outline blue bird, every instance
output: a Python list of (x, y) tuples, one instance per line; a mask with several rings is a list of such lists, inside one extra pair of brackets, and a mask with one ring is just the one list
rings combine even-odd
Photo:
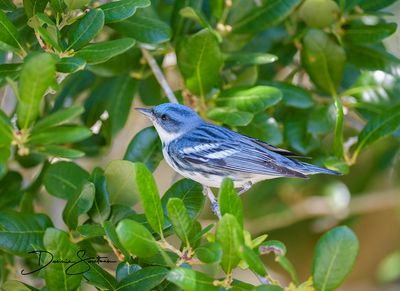
[(167, 163), (177, 172), (183, 176), (198, 182), (203, 185), (207, 195), (211, 201), (214, 212), (218, 215), (218, 205), (209, 187), (219, 187), (225, 177), (232, 179), (235, 187), (240, 189), (238, 194), (244, 193), (254, 184), (263, 180), (281, 177), (307, 178), (308, 175), (321, 174), (341, 175), (337, 171), (322, 168), (294, 159), (299, 156), (289, 151), (278, 148), (254, 138), (243, 135), (223, 127), (206, 122), (192, 109), (183, 105), (172, 103), (165, 103), (149, 109), (141, 108), (136, 109), (150, 119), (155, 127), (162, 142), (163, 155)]

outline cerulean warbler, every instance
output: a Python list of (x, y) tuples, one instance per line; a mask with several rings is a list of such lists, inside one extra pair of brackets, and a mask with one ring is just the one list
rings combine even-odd
[[(248, 190), (253, 184), (263, 180), (281, 177), (290, 177), (305, 178), (309, 175), (316, 174), (326, 174), (341, 175), (338, 172), (322, 168), (300, 161), (292, 159), (299, 156), (289, 151), (278, 148), (254, 138), (240, 134), (229, 129), (206, 122), (192, 109), (183, 105), (171, 103), (165, 103), (149, 109), (139, 108), (136, 109), (150, 119), (155, 127), (162, 142), (162, 149), (165, 160), (178, 173), (185, 177), (201, 183), (209, 192), (209, 187), (219, 187), (225, 177), (232, 179), (235, 187), (240, 188), (239, 194)], [(214, 209), (216, 201), (212, 201)]]

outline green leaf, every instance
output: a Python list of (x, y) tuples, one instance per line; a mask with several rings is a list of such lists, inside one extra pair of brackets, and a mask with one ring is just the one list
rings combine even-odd
[[(4, 283), (2, 286), (2, 290), (7, 291), (37, 291), (39, 290), (22, 282), (14, 280), (9, 280), (5, 282)], [(0, 3), (1, 5), (1, 1)]]
[(198, 259), (203, 262), (208, 264), (213, 263), (217, 263), (221, 261), (223, 251), (220, 244), (216, 242), (209, 242), (195, 249), (195, 254)]
[(311, 94), (306, 90), (301, 87), (290, 84), (285, 82), (275, 81), (263, 81), (261, 85), (267, 85), (275, 87), (279, 89), (282, 93), (282, 103), (289, 107), (302, 108), (309, 108), (313, 106), (313, 102)]
[(216, 38), (206, 29), (205, 29), (183, 40), (177, 49), (177, 60), (180, 71), (182, 74), (188, 89), (194, 94), (198, 96), (205, 97), (214, 87), (219, 86), (220, 74), (223, 64), (223, 57), (218, 45)]
[(176, 234), (182, 242), (186, 244), (186, 246), (190, 246), (189, 239), (190, 233), (192, 228), (193, 222), (186, 209), (182, 200), (178, 198), (172, 198), (168, 200), (167, 206), (168, 218), (172, 225)]
[(46, 189), (51, 195), (67, 200), (71, 198), (74, 194), (78, 192), (82, 184), (89, 178), (89, 174), (75, 163), (62, 161), (50, 165), (47, 169), (44, 175), (43, 182)]
[(10, 155), (11, 151), (11, 145), (13, 138), (13, 131), (12, 127), (11, 122), (6, 114), (1, 110), (0, 111), (0, 163), (5, 162), (7, 161)]
[(4, 12), (0, 10), (0, 48), (7, 50), (7, 49), (11, 49), (15, 51), (23, 50), (22, 46), (21, 45), (21, 37), (17, 29)]
[(59, 62), (56, 64), (56, 68), (57, 72), (68, 73), (74, 73), (78, 71), (83, 70), (86, 66), (86, 61), (78, 57), (67, 57), (65, 58), (61, 58)]
[(303, 40), (303, 48), (301, 52), (301, 59), (302, 63), (314, 84), (333, 96), (337, 87), (342, 80), (344, 67), (346, 60), (346, 55), (344, 49), (341, 47), (325, 33), (323, 31), (315, 29), (310, 29), (307, 33)]
[(387, 7), (397, 1), (395, 0), (382, 0), (378, 1), (368, 0), (361, 0), (360, 3), (361, 8), (366, 11), (372, 11), (374, 12), (381, 9)]
[(86, 6), (90, 3), (90, 0), (64, 0), (65, 3), (69, 11), (75, 10), (76, 9), (80, 9)]
[(162, 267), (150, 266), (152, 267), (147, 267), (139, 270), (129, 275), (119, 282), (118, 286), (115, 290), (123, 291), (138, 290), (152, 290), (157, 286), (164, 280), (168, 273), (168, 269)]
[(84, 110), (82, 106), (71, 106), (71, 107), (63, 109), (61, 109), (39, 120), (34, 126), (32, 130), (33, 133), (48, 129), (49, 128), (59, 126), (69, 122), (73, 120), (77, 117), (82, 114)]
[(93, 203), (92, 209), (87, 213), (93, 221), (102, 224), (110, 216), (111, 210), (109, 199), (109, 195), (106, 187), (106, 181), (103, 170), (99, 168), (95, 168), (89, 180), (94, 183), (95, 187), (95, 197)]
[(118, 238), (121, 243), (130, 253), (139, 257), (150, 257), (157, 254), (160, 250), (159, 246), (154, 238), (147, 228), (137, 222), (129, 219), (125, 219), (118, 223), (116, 231)]
[(239, 264), (240, 258), (239, 249), (244, 243), (242, 228), (234, 216), (228, 213), (226, 213), (219, 222), (217, 227), (216, 234), (216, 241), (221, 245), (223, 252), (221, 263), (222, 268), (226, 274), (230, 274), (234, 268)]
[(248, 126), (240, 128), (240, 132), (245, 134), (276, 146), (283, 143), (283, 135), (281, 131), (280, 127), (276, 120), (272, 117), (269, 117), (265, 112), (261, 112), (254, 115), (252, 122)]
[(9, 210), (0, 212), (0, 249), (22, 257), (28, 255), (28, 252), (35, 250), (33, 249), (43, 247), (43, 236), (47, 228), (52, 226), (51, 220), (45, 214), (30, 214), (20, 213)]
[(134, 163), (135, 173), (135, 178), (136, 186), (141, 198), (141, 200), (145, 215), (150, 225), (155, 232), (162, 234), (164, 223), (164, 215), (162, 207), (160, 198), (156, 184), (153, 177), (151, 173), (144, 164), (140, 163)]
[[(96, 64), (105, 62), (110, 59), (125, 52), (134, 46), (136, 40), (129, 38), (121, 38), (119, 39), (113, 40), (91, 44), (84, 47), (77, 52), (75, 56), (83, 59), (89, 64)], [(111, 3), (116, 3), (115, 1)]]
[(220, 106), (229, 106), (237, 109), (241, 111), (251, 112), (256, 113), (264, 110), (277, 104), (282, 98), (281, 92), (277, 89), (273, 87), (265, 86), (257, 86), (253, 87), (248, 87), (232, 88), (222, 92), (220, 96), (216, 100), (216, 104)]
[(220, 211), (222, 216), (227, 213), (228, 213), (234, 216), (241, 227), (243, 228), (243, 208), (242, 203), (240, 198), (235, 191), (233, 181), (230, 179), (225, 178), (222, 183), (219, 192), (218, 199)]
[(374, 142), (386, 136), (391, 134), (397, 130), (400, 126), (400, 106), (398, 105), (369, 120), (367, 124), (359, 134), (355, 152), (354, 155), (356, 156), (360, 153), (362, 149)]
[(396, 31), (397, 25), (396, 23), (379, 23), (375, 25), (351, 25), (349, 29), (345, 30), (344, 40), (348, 42), (357, 43), (361, 44), (364, 43), (375, 43), (380, 41), (390, 36)]
[(83, 274), (84, 278), (87, 280), (89, 284), (99, 288), (102, 289), (111, 290), (115, 290), (116, 288), (117, 282), (115, 278), (109, 273), (96, 264), (91, 264), (89, 270)]
[(277, 255), (275, 260), (280, 264), (282, 268), (286, 270), (290, 275), (293, 282), (296, 284), (299, 282), (297, 274), (293, 265), (288, 259), (287, 257), (281, 255)]
[(135, 39), (140, 42), (145, 43), (154, 44), (158, 44), (166, 42), (170, 39), (171, 35), (171, 30), (169, 26), (164, 22), (159, 19), (155, 16), (147, 15), (143, 13), (137, 13), (129, 18), (123, 21), (109, 24), (109, 26), (118, 32), (125, 36)]
[(125, 278), (129, 275), (143, 268), (139, 265), (135, 264), (131, 264), (128, 262), (122, 262), (118, 264), (116, 271), (116, 278), (118, 282)]
[(89, 182), (85, 182), (82, 186), (81, 191), (76, 193), (71, 197), (68, 200), (67, 204), (64, 209), (63, 214), (62, 214), (64, 222), (68, 225), (70, 229), (75, 229), (78, 225), (78, 220), (79, 216), (89, 211), (92, 206), (95, 193), (95, 187), (93, 183)]
[(40, 13), (44, 11), (46, 6), (47, 6), (48, 0), (23, 0), (23, 6), (25, 10), (26, 16), (27, 14), (28, 19), (35, 15), (35, 14)]
[(268, 64), (274, 62), (278, 60), (278, 57), (274, 55), (266, 53), (250, 52), (241, 52), (237, 53), (234, 53), (224, 54), (224, 61), (234, 63), (238, 65), (257, 65)]
[(72, 143), (84, 140), (92, 135), (92, 132), (88, 128), (81, 126), (59, 126), (57, 127), (53, 127), (46, 129), (38, 131), (32, 134), (29, 140), (29, 144), (39, 144), (43, 145), (54, 144), (61, 144)]
[(130, 258), (130, 255), (127, 249), (126, 250), (119, 239), (118, 235), (116, 231), (116, 226), (115, 228), (114, 222), (108, 221), (103, 222), (104, 230), (109, 241), (111, 241), (114, 246), (126, 257), (124, 258)]
[(259, 249), (259, 253), (262, 254), (274, 253), (275, 256), (285, 256), (287, 251), (287, 249), (285, 245), (281, 242), (276, 240), (269, 240), (264, 242), (257, 248)]
[(236, 126), (245, 126), (249, 124), (253, 118), (253, 114), (249, 112), (239, 111), (234, 108), (228, 107), (217, 107), (213, 108), (207, 112), (207, 117), (211, 119), (212, 120), (235, 127)]
[(335, 114), (334, 112), (334, 108), (330, 106), (315, 106), (312, 110), (309, 116), (307, 128), (307, 131), (312, 134), (327, 134), (327, 133), (332, 131), (334, 127), (335, 122), (334, 118)]
[(49, 1), (51, 6), (54, 10), (55, 12), (60, 14), (60, 13), (64, 12), (64, 11), (66, 7), (66, 6), (63, 0), (51, 0)]
[(162, 206), (166, 214), (166, 206), (169, 199), (174, 198), (180, 198), (183, 202), (187, 210), (190, 217), (194, 219), (198, 216), (204, 207), (205, 202), (205, 198), (203, 194), (202, 185), (198, 183), (188, 179), (182, 179), (177, 182), (171, 186), (168, 190), (163, 196), (161, 200)]
[(85, 153), (79, 150), (71, 149), (66, 147), (54, 145), (46, 145), (42, 146), (38, 146), (34, 148), (34, 151), (40, 153), (51, 156), (56, 157), (71, 159), (74, 159), (82, 157), (86, 154)]
[(152, 172), (156, 169), (162, 159), (163, 159), (161, 142), (157, 133), (154, 127), (148, 127), (138, 132), (135, 136), (131, 141), (128, 146), (123, 159), (133, 162), (141, 162), (145, 164), (148, 169)]
[(150, 6), (151, 2), (148, 0), (120, 0), (122, 1), (117, 1), (104, 4), (98, 7), (103, 10), (105, 17), (105, 22), (106, 24), (114, 22), (118, 22), (128, 18), (135, 14), (136, 10), (139, 8), (144, 8)]
[(21, 68), (21, 64), (19, 63), (13, 63), (11, 64), (0, 64), (0, 87), (4, 85), (7, 81), (7, 78), (10, 78), (12, 80), (16, 80), (19, 75)]
[(110, 122), (111, 133), (113, 137), (123, 128), (126, 122), (131, 111), (131, 107), (137, 86), (137, 82), (129, 75), (123, 75), (115, 79), (113, 89), (114, 87), (114, 92), (113, 97), (108, 104), (107, 109), (109, 116), (108, 122)]
[[(45, 53), (38, 53), (26, 58), (21, 70), (18, 88), (19, 95), (17, 109), (18, 124), (21, 128), (26, 129), (35, 121), (39, 113), (41, 102), (46, 91), (55, 81), (55, 61), (52, 55)], [(40, 74), (37, 73), (40, 67)]]
[(258, 7), (254, 10), (251, 11), (236, 22), (232, 24), (233, 32), (240, 33), (247, 33), (250, 31), (261, 31), (266, 29), (279, 23), (284, 20), (287, 16), (291, 14), (294, 9), (300, 4), (301, 0), (271, 0), (269, 1), (265, 1), (262, 6)]
[[(62, 290), (66, 291), (71, 290), (76, 290), (80, 285), (82, 277), (82, 273), (88, 270), (88, 266), (85, 264), (72, 264), (64, 262), (61, 262), (56, 264), (52, 263), (47, 266), (42, 270), (46, 283), (46, 287), (50, 290)], [(44, 235), (44, 249), (52, 255), (54, 259), (63, 261), (76, 260), (79, 248), (74, 244), (70, 242), (68, 234), (61, 230), (54, 228), (48, 228)], [(41, 267), (50, 261), (50, 256), (44, 253), (41, 257)], [(85, 254), (84, 253), (80, 253), (81, 256)]]
[(356, 66), (357, 68), (369, 70), (378, 70), (387, 69), (391, 67), (400, 63), (399, 59), (385, 50), (379, 47), (352, 44), (348, 46), (347, 55), (348, 61)]
[(181, 288), (186, 291), (210, 291), (214, 290), (216, 291), (220, 289), (212, 283), (215, 281), (210, 277), (203, 273), (185, 268), (180, 267), (172, 270), (168, 273), (167, 280), (173, 283)]
[(359, 244), (356, 236), (349, 228), (345, 226), (337, 227), (324, 234), (319, 240), (315, 249), (312, 271), (314, 285), (318, 291), (330, 290), (334, 290), (340, 285), (351, 270), (358, 253)]
[(84, 16), (80, 20), (75, 23), (69, 32), (69, 44), (67, 50), (73, 49), (78, 50), (83, 47), (87, 44), (102, 30), (104, 23), (104, 12), (100, 9), (92, 9)]
[(1, 0), (0, 3), (0, 9), (3, 10), (8, 11), (12, 11), (16, 9), (16, 7), (14, 3), (13, 4), (12, 0)]
[(105, 236), (105, 232), (103, 227), (101, 225), (97, 224), (84, 224), (77, 227), (76, 230), (81, 235), (87, 239), (88, 238), (101, 237)]
[(137, 202), (138, 198), (137, 192), (135, 184), (136, 183), (135, 170), (135, 165), (129, 161), (115, 160), (110, 162), (106, 168), (104, 173), (106, 181), (107, 189), (109, 194), (110, 200), (110, 204), (118, 204), (133, 205)]
[(248, 264), (250, 269), (257, 273), (258, 275), (263, 276), (263, 277), (267, 275), (265, 267), (261, 259), (260, 258), (252, 249), (245, 245), (243, 245), (240, 249), (240, 254), (242, 259)]

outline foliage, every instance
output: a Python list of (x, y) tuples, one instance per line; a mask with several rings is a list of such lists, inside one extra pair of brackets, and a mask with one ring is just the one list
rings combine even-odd
[[(176, 79), (174, 92), (180, 102), (193, 107), (204, 118), (242, 133), (316, 158), (322, 165), (346, 173), (368, 146), (386, 136), (398, 142), (400, 122), (400, 94), (395, 94), (398, 83), (382, 84), (373, 78), (375, 69), (397, 79), (399, 60), (385, 49), (383, 41), (395, 32), (396, 27), (382, 10), (394, 2), (370, 0), (343, 1), (323, 0), (207, 1), (177, 0), (173, 1), (123, 0), (112, 2), (57, 0), (1, 0), (0, 8), (0, 85), (4, 93), (0, 114), (0, 279), (4, 290), (37, 290), (12, 278), (9, 267), (17, 263), (12, 256), (20, 256), (26, 273), (49, 263), (43, 270), (29, 275), (46, 285), (43, 290), (77, 290), (83, 283), (110, 290), (218, 290), (231, 288), (239, 290), (282, 290), (285, 286), (271, 276), (262, 259), (262, 255), (271, 253), (292, 279), (287, 290), (332, 290), (338, 287), (350, 271), (358, 253), (358, 240), (348, 227), (337, 227), (324, 234), (316, 245), (310, 279), (301, 283), (282, 242), (267, 239), (265, 235), (254, 238), (244, 226), (246, 214), (231, 180), (224, 180), (218, 196), (222, 219), (205, 227), (199, 223), (199, 215), (206, 206), (202, 186), (190, 180), (179, 180), (161, 197), (152, 174), (162, 159), (162, 146), (153, 128), (144, 128), (133, 138), (121, 159), (89, 171), (78, 165), (74, 159), (100, 156), (109, 148), (127, 121), (136, 92), (145, 106), (167, 102), (150, 63), (167, 68), (163, 71)], [(48, 194), (66, 201), (64, 209), (55, 211), (66, 225), (65, 231), (53, 226), (48, 209), (39, 206)], [(106, 263), (93, 262), (77, 266), (64, 260), (96, 257), (98, 251), (118, 260), (115, 272), (109, 274)], [(237, 268), (250, 270), (261, 280), (259, 287), (236, 280), (231, 273)], [(33, 169), (37, 175), (28, 181), (21, 181), (26, 169)], [(139, 201), (144, 212), (135, 212), (132, 207)], [(225, 275), (211, 276), (209, 270), (223, 271)], [(167, 240), (176, 235), (175, 245)], [(39, 256), (39, 250), (50, 252)]]

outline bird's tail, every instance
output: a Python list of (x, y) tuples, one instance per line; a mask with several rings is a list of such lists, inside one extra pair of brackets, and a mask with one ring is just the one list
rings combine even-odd
[(342, 175), (342, 173), (332, 170), (324, 168), (319, 167), (314, 165), (303, 162), (299, 162), (305, 167), (301, 170), (302, 173), (306, 175), (321, 174), (326, 174), (340, 176)]

